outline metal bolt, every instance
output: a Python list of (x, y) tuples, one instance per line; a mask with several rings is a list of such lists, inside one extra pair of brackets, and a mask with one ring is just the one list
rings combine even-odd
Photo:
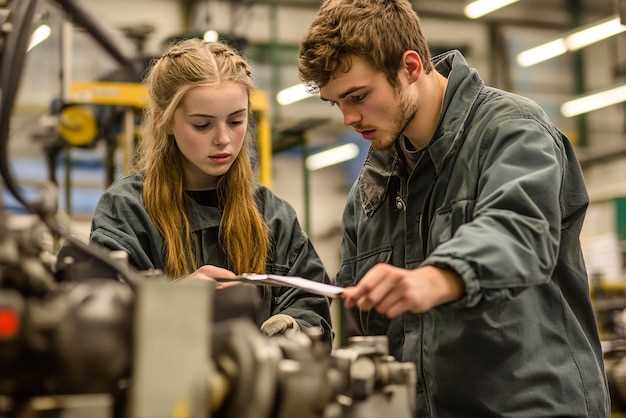
[(374, 349), (376, 353), (382, 355), (387, 356), (389, 352), (388, 349), (388, 340), (386, 336), (358, 336), (356, 337), (351, 337), (349, 340), (350, 347), (360, 347), (364, 348), (366, 347)]
[(352, 364), (350, 369), (351, 385), (351, 393), (355, 399), (365, 399), (373, 392), (375, 383), (375, 371), (376, 373), (374, 362), (368, 358), (360, 358)]

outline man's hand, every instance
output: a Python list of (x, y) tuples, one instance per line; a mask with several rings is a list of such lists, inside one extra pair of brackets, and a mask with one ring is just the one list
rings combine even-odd
[(356, 286), (346, 288), (343, 292), (347, 307), (350, 308), (356, 305), (363, 310), (369, 310), (374, 308), (380, 313), (392, 318), (406, 312), (421, 313), (441, 304), (461, 299), (464, 293), (464, 286), (461, 278), (455, 272), (432, 266), (421, 267), (413, 270), (402, 269), (386, 264), (378, 264), (368, 271)]
[[(220, 278), (224, 278), (235, 277), (236, 275), (232, 272), (226, 269), (212, 265), (205, 265), (198, 268), (195, 272), (190, 275), (191, 278), (214, 281), (214, 277)], [(222, 282), (216, 283), (216, 290), (223, 289), (234, 286), (240, 284), (239, 282), (226, 283)]]

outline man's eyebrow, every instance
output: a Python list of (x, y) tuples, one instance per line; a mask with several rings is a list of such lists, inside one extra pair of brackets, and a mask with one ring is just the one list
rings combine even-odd
[[(348, 89), (348, 90), (343, 93), (339, 95), (338, 99), (342, 99), (344, 98), (350, 94), (356, 91), (366, 87), (367, 86), (355, 86)], [(320, 99), (327, 102), (332, 101), (332, 100), (320, 96)]]
[(350, 94), (367, 86), (355, 86), (351, 88), (350, 88), (343, 93), (339, 95), (339, 99), (343, 99), (344, 98)]

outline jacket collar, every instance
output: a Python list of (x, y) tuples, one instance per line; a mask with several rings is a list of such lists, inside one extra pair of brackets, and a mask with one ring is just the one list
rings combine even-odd
[(193, 199), (186, 195), (184, 197), (187, 208), (190, 224), (191, 232), (196, 232), (196, 231), (210, 228), (219, 227), (221, 216), (221, 214), (217, 208), (202, 206)]
[[(444, 98), (444, 111), (440, 117), (439, 126), (432, 141), (426, 149), (433, 162), (436, 174), (439, 175), (446, 161), (457, 152), (462, 143), (459, 139), (462, 135), (470, 112), (484, 84), (476, 70), (470, 68), (462, 55), (459, 51), (454, 50), (433, 58), (433, 63), (438, 71), (449, 79)], [(372, 215), (384, 199), (386, 195), (391, 177), (395, 175), (399, 177), (400, 157), (395, 146), (387, 150), (376, 150), (371, 146), (369, 152), (358, 180), (358, 186), (363, 209), (368, 216)]]

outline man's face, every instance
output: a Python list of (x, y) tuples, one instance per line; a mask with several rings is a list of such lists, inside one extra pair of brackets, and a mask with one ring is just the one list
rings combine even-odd
[(390, 148), (396, 139), (406, 127), (407, 123), (416, 113), (418, 104), (402, 91), (407, 83), (399, 78), (396, 89), (391, 85), (383, 72), (376, 70), (362, 58), (352, 56), (350, 70), (346, 72), (338, 71), (320, 90), (320, 95), (322, 99), (338, 106), (343, 115), (345, 124), (351, 126), (367, 140), (371, 140), (373, 148), (381, 150)]

